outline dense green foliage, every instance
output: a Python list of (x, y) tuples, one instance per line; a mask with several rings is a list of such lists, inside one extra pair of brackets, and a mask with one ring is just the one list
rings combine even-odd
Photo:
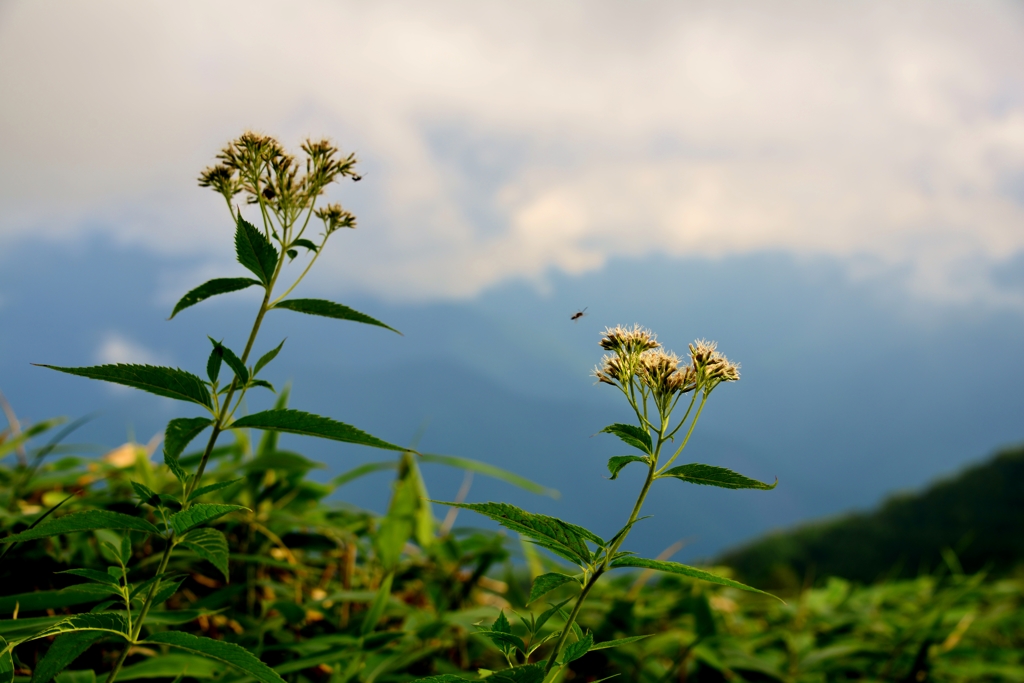
[(1024, 446), (1002, 451), (989, 461), (971, 467), (957, 476), (934, 484), (923, 492), (893, 497), (876, 511), (847, 516), (768, 536), (722, 556), (719, 561), (732, 567), (749, 583), (779, 587), (797, 587), (810, 577), (842, 577), (867, 583), (885, 577), (911, 577), (933, 570), (944, 562), (943, 553), (952, 549), (966, 572), (976, 572), (986, 568), (997, 573), (1007, 572), (1024, 560)]
[[(241, 353), (213, 337), (204, 377), (180, 368), (117, 364), (88, 367), (43, 366), (70, 375), (120, 384), (178, 401), (205, 415), (176, 417), (166, 427), (159, 464), (152, 450), (129, 443), (98, 460), (82, 458), (63, 443), (80, 421), (37, 444), (61, 422), (54, 420), (21, 430), (5, 403), (10, 427), (0, 438), (0, 480), (0, 611), (12, 617), (0, 620), (0, 683), (88, 683), (146, 679), (281, 683), (402, 681), (536, 683), (622, 674), (630, 680), (750, 680), (811, 681), (868, 678), (898, 680), (1012, 678), (1020, 674), (1020, 584), (984, 584), (984, 575), (964, 576), (952, 552), (945, 555), (951, 574), (860, 590), (838, 581), (794, 596), (789, 604), (722, 571), (638, 556), (623, 547), (655, 482), (769, 491), (776, 486), (718, 466), (694, 462), (675, 466), (714, 390), (739, 379), (738, 367), (703, 339), (690, 345), (686, 361), (663, 349), (649, 329), (608, 328), (599, 344), (608, 352), (594, 372), (600, 383), (619, 389), (636, 423), (615, 423), (602, 429), (632, 450), (607, 462), (613, 479), (626, 466), (646, 467), (647, 475), (624, 527), (608, 539), (568, 522), (498, 502), (465, 503), (466, 486), (439, 525), (418, 463), (429, 461), (491, 476), (542, 494), (543, 486), (491, 465), (448, 455), (424, 454), (393, 444), (336, 419), (288, 408), (289, 388), (278, 391), (259, 374), (283, 352), (283, 341), (250, 362), (265, 315), (279, 309), (396, 330), (370, 316), (333, 301), (289, 298), (338, 229), (355, 227), (355, 218), (338, 205), (315, 207), (326, 186), (346, 176), (358, 180), (352, 155), (344, 158), (326, 141), (304, 143), (305, 169), (271, 138), (248, 133), (226, 147), (199, 181), (222, 195), (231, 212), (237, 261), (256, 277), (214, 279), (188, 292), (173, 309), (171, 318), (211, 297), (258, 286), (264, 294)], [(280, 434), (327, 439), (376, 449), (381, 457), (320, 484), (307, 476), (318, 464), (279, 445)], [(371, 472), (388, 469), (396, 473), (385, 515), (374, 515), (327, 499), (340, 488)], [(519, 536), (516, 545), (502, 533), (454, 529), (455, 515), (462, 509), (486, 516)], [(277, 394), (272, 408), (247, 414), (246, 394), (261, 389)], [(244, 217), (236, 196), (258, 214), (258, 227)], [(306, 231), (313, 216), (324, 225), (317, 242)], [(651, 574), (663, 577), (655, 589), (643, 589)], [(513, 548), (525, 563), (511, 563)]]
[[(348, 507), (337, 499), (358, 473), (319, 484), (308, 477), (319, 464), (279, 447), (272, 432), (252, 447), (241, 431), (240, 439), (215, 451), (207, 481), (218, 488), (204, 497), (208, 505), (240, 504), (246, 508), (218, 517), (208, 529), (222, 533), (227, 545), (217, 546), (216, 537), (197, 536), (168, 565), (171, 584), (146, 620), (151, 635), (128, 656), (118, 680), (166, 679), (241, 680), (218, 660), (209, 660), (179, 647), (176, 654), (161, 639), (195, 635), (242, 646), (289, 682), (400, 681), (424, 675), (503, 667), (504, 657), (487, 633), (503, 613), (509, 624), (509, 642), (529, 642), (522, 619), (538, 621), (572, 594), (573, 577), (552, 581), (550, 593), (531, 596), (543, 577), (571, 573), (564, 562), (543, 558), (513, 536), (438, 525), (430, 509), (405, 491), (427, 491), (414, 458), (399, 454), (378, 464), (396, 473), (388, 516), (379, 516)], [(565, 679), (594, 680), (617, 673), (628, 681), (729, 680), (826, 681), (847, 680), (1024, 681), (1024, 579), (994, 580), (951, 572), (943, 565), (935, 575), (862, 587), (834, 578), (818, 588), (784, 595), (787, 604), (749, 592), (668, 575), (622, 575), (595, 587), (579, 616), (582, 630), (600, 644), (634, 636), (650, 637), (614, 648), (592, 651), (569, 664)], [(112, 532), (99, 530), (19, 543), (0, 562), (0, 637), (11, 639), (52, 628), (72, 614), (108, 614), (109, 586), (64, 571), (76, 567), (101, 573), (117, 563), (104, 541), (120, 548)], [(159, 495), (171, 495), (179, 484), (166, 467), (153, 464), (144, 446), (127, 445), (98, 460), (63, 454), (42, 465), (2, 523), (7, 532), (23, 529), (70, 494), (59, 512), (103, 511), (156, 522), (153, 512), (132, 497), (134, 480)], [(45, 681), (66, 665), (60, 683), (90, 682), (109, 668), (125, 644), (109, 631), (45, 637), (20, 645), (12, 665), (21, 683)], [(145, 583), (161, 556), (158, 544), (136, 541), (131, 548), (129, 583)], [(377, 593), (397, 549), (397, 561), (387, 601), (375, 606)], [(19, 467), (0, 467), (0, 495), (9, 495)], [(543, 639), (565, 622), (554, 612), (537, 629)], [(185, 468), (194, 466), (202, 454), (193, 451), (179, 459)]]

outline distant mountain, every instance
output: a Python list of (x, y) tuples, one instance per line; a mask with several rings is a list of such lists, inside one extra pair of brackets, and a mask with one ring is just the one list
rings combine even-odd
[(719, 563), (733, 567), (742, 578), (758, 586), (784, 587), (831, 575), (867, 582), (884, 577), (909, 576), (935, 569), (951, 549), (966, 572), (973, 572), (989, 566), (1000, 572), (1024, 561), (1024, 445), (1002, 451), (984, 463), (971, 467), (955, 477), (937, 482), (921, 493), (900, 495), (889, 499), (874, 512), (860, 513), (801, 526), (793, 530), (775, 533), (720, 556)]

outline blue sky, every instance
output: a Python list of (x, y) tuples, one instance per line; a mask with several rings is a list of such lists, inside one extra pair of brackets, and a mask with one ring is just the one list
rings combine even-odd
[[(168, 402), (110, 390), (29, 367), (28, 362), (72, 364), (130, 360), (201, 366), (206, 333), (232, 339), (256, 305), (244, 293), (163, 321), (179, 294), (212, 276), (236, 272), (226, 211), (193, 181), (223, 143), (248, 126), (274, 134), (293, 146), (306, 135), (328, 135), (360, 156), (364, 181), (334, 195), (359, 216), (359, 229), (341, 239), (304, 290), (364, 309), (406, 332), (404, 339), (316, 320), (273, 320), (266, 338), (289, 336), (275, 379), (295, 382), (295, 402), (404, 443), (425, 424), (424, 447), (495, 462), (562, 489), (561, 501), (541, 500), (477, 479), (471, 498), (498, 498), (612, 530), (636, 482), (602, 478), (615, 444), (591, 434), (625, 414), (606, 388), (591, 385), (602, 327), (640, 321), (678, 352), (695, 337), (714, 338), (743, 365), (743, 381), (720, 391), (693, 444), (692, 457), (781, 481), (773, 493), (693, 490), (668, 485), (651, 500), (654, 517), (635, 542), (654, 552), (682, 537), (695, 539), (681, 555), (701, 556), (770, 528), (873, 503), (889, 492), (917, 486), (1022, 437), (1024, 349), (1024, 74), (1024, 12), (1016, 4), (645, 4), (641, 8), (589, 3), (492, 5), (383, 3), (205, 4), (101, 3), (85, 7), (7, 1), (0, 10), (0, 238), (0, 388), (27, 418), (102, 411), (85, 436), (112, 448), (131, 426), (144, 441), (177, 414)], [(373, 454), (300, 441), (293, 444), (340, 470)], [(383, 478), (344, 494), (353, 502), (380, 510), (388, 486)], [(462, 475), (431, 470), (432, 491), (452, 496)], [(570, 324), (568, 315), (586, 305), (589, 316)]]

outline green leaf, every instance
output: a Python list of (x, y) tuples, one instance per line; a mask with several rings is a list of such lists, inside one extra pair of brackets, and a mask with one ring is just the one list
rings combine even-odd
[(506, 482), (524, 489), (530, 492), (548, 496), (557, 499), (560, 495), (557, 490), (546, 487), (520, 476), (489, 464), (466, 458), (445, 455), (431, 454), (422, 454), (420, 458), (421, 462), (435, 463), (475, 472)]
[(527, 604), (534, 602), (535, 600), (562, 585), (566, 583), (573, 582), (578, 584), (578, 580), (571, 576), (559, 573), (547, 573), (534, 578), (529, 598)]
[(189, 477), (178, 461), (181, 454), (191, 441), (200, 433), (214, 422), (209, 418), (198, 417), (194, 418), (179, 418), (171, 420), (165, 430), (164, 447), (164, 461), (168, 467), (183, 484)]
[(777, 480), (770, 485), (744, 476), (726, 468), (696, 463), (692, 463), (675, 467), (664, 472), (659, 477), (672, 477), (692, 483), (732, 489), (748, 489), (771, 490), (777, 486)]
[(85, 578), (99, 583), (111, 585), (116, 587), (120, 587), (120, 581), (109, 573), (85, 568), (77, 568), (56, 572), (56, 574), (68, 574)]
[(153, 507), (158, 507), (160, 503), (160, 496), (144, 485), (133, 480), (130, 482), (141, 502), (151, 505)]
[(148, 644), (162, 644), (181, 649), (234, 667), (263, 683), (286, 683), (278, 674), (245, 649), (235, 644), (194, 635), (178, 631), (166, 631), (151, 635), (144, 642)]
[(180, 576), (167, 580), (161, 582), (154, 596), (152, 604), (159, 605), (163, 603), (175, 594), (186, 577), (184, 576)]
[(14, 451), (31, 439), (40, 434), (66, 421), (66, 417), (60, 417), (33, 424), (18, 435), (0, 442), (0, 457)]
[(472, 510), (489, 517), (508, 529), (516, 531), (543, 546), (574, 562), (585, 564), (589, 563), (591, 554), (585, 543), (585, 536), (578, 532), (580, 528), (549, 516), (531, 513), (511, 505), (493, 502), (474, 504), (432, 501), (444, 505)]
[(645, 635), (635, 636), (612, 640), (594, 644), (590, 648), (591, 651), (611, 648), (639, 641), (652, 636), (650, 635)]
[(259, 373), (261, 369), (274, 360), (281, 350), (286, 340), (282, 340), (280, 344), (263, 355), (260, 358), (255, 365), (253, 373), (255, 375)]
[(230, 581), (228, 565), (229, 555), (229, 549), (227, 541), (223, 533), (218, 530), (209, 528), (191, 530), (180, 544), (196, 553), (200, 557), (208, 561), (221, 572), (226, 581)]
[(305, 248), (310, 251), (317, 252), (318, 248), (316, 244), (309, 240), (304, 238), (296, 239), (292, 244), (295, 246), (300, 246)]
[(604, 428), (598, 433), (609, 433), (618, 436), (623, 442), (644, 452), (650, 456), (653, 452), (653, 447), (650, 434), (645, 430), (633, 425), (619, 423), (615, 423)]
[(235, 237), (236, 254), (240, 264), (255, 274), (264, 285), (269, 285), (278, 262), (278, 253), (276, 249), (268, 240), (263, 233), (239, 215)]
[(205, 504), (199, 503), (172, 515), (168, 520), (171, 527), (177, 535), (182, 535), (194, 528), (207, 523), (231, 512), (249, 509), (242, 506), (219, 504)]
[(169, 319), (173, 319), (179, 312), (204, 300), (216, 295), (242, 290), (254, 285), (260, 285), (260, 282), (249, 278), (219, 278), (211, 280), (188, 292), (175, 306)]
[(274, 387), (270, 382), (260, 379), (250, 380), (250, 387), (256, 387), (265, 388), (269, 390), (273, 393), (277, 393)]
[(82, 670), (67, 670), (62, 672), (55, 677), (56, 683), (96, 683), (96, 674), (94, 670), (90, 669)]
[(49, 519), (31, 529), (0, 539), (0, 543), (11, 543), (42, 538), (81, 531), (104, 529), (135, 530), (147, 533), (159, 533), (158, 528), (143, 519), (116, 512), (104, 510), (91, 510), (73, 513), (54, 519)]
[(179, 676), (202, 679), (215, 678), (223, 672), (223, 666), (216, 661), (193, 655), (169, 653), (149, 658), (139, 663), (122, 668), (117, 677), (117, 681), (124, 681), (155, 678), (173, 679)]
[(229, 365), (236, 376), (241, 386), (245, 386), (248, 382), (249, 378), (249, 371), (239, 357), (229, 348), (223, 345), (223, 343), (215, 340), (211, 337), (208, 337), (214, 348), (214, 353), (218, 353), (222, 355), (224, 361)]
[(610, 568), (646, 568), (689, 577), (713, 583), (769, 596), (782, 601), (781, 599), (771, 594), (730, 579), (716, 575), (706, 571), (678, 563), (667, 561), (653, 560), (632, 556), (616, 558), (610, 563)]
[(220, 482), (204, 486), (192, 492), (188, 499), (190, 501), (195, 500), (204, 495), (230, 486), (242, 480), (241, 478), (228, 481)]
[(394, 572), (388, 572), (377, 591), (372, 604), (367, 612), (361, 625), (360, 634), (365, 636), (373, 631), (382, 616), (390, 598), (394, 576)]
[(572, 596), (558, 603), (552, 604), (550, 608), (541, 614), (537, 619), (534, 628), (535, 632), (539, 633), (541, 629), (548, 620), (562, 609), (568, 602), (572, 600)]
[(491, 630), (479, 630), (476, 635), (487, 636), (499, 649), (506, 653), (510, 653), (513, 647), (526, 654), (527, 649), (523, 640), (514, 634), (501, 631)]
[(45, 367), (66, 373), (123, 385), (143, 390), (157, 395), (179, 400), (190, 401), (212, 409), (211, 397), (201, 378), (188, 372), (175, 368), (134, 364), (112, 364), (88, 367), (69, 368), (44, 364), (37, 364), (41, 367)]
[(0, 683), (12, 683), (15, 669), (11, 652), (5, 639), (0, 637), (0, 664)]
[(102, 632), (92, 631), (78, 631), (59, 635), (49, 647), (45, 655), (34, 668), (30, 683), (48, 683), (82, 654), (95, 642), (106, 635)]
[(511, 625), (501, 609), (498, 616), (495, 620), (490, 630), (495, 632), (508, 634), (512, 633)]
[(486, 679), (489, 683), (543, 683), (545, 676), (545, 661), (495, 672)]
[(211, 382), (215, 382), (218, 380), (220, 368), (223, 360), (223, 351), (215, 345), (208, 358), (207, 365), (207, 375)]
[(464, 678), (450, 674), (443, 674), (441, 675), (433, 676), (425, 678), (416, 679), (416, 683), (470, 683), (469, 679)]
[(650, 463), (649, 459), (645, 456), (636, 456), (631, 455), (627, 456), (614, 456), (610, 458), (607, 464), (608, 469), (611, 474), (610, 480), (616, 479), (619, 473), (624, 467), (632, 462), (639, 462)]
[(393, 460), (382, 462), (373, 462), (358, 466), (339, 475), (328, 482), (329, 487), (336, 488), (368, 474), (379, 471), (388, 470), (394, 470), (398, 468), (398, 462)]
[(85, 583), (72, 586), (60, 590), (36, 591), (11, 595), (0, 598), (0, 613), (11, 613), (17, 604), (21, 612), (43, 611), (48, 609), (61, 610), (67, 607), (98, 601), (108, 596), (109, 592), (107, 588), (101, 585)]
[(124, 614), (109, 612), (101, 613), (87, 613), (74, 615), (63, 620), (44, 630), (33, 635), (25, 640), (34, 640), (71, 632), (90, 631), (98, 631), (112, 633), (130, 641), (127, 618)]
[(346, 306), (325, 300), (315, 299), (287, 299), (274, 305), (273, 309), (285, 309), (307, 314), (337, 319), (353, 321), (385, 328), (400, 334), (397, 330), (371, 317)]
[(176, 461), (192, 440), (213, 422), (210, 418), (202, 417), (194, 418), (179, 418), (171, 420), (165, 430), (164, 448), (165, 454), (170, 454)]
[(291, 409), (272, 409), (240, 418), (230, 425), (232, 429), (243, 428), (251, 428), (291, 433), (317, 437), (395, 451), (404, 452), (408, 449), (383, 441), (352, 426), (326, 417)]
[(182, 467), (178, 459), (170, 457), (165, 450), (164, 459), (165, 464), (175, 477), (183, 484), (187, 483), (191, 475), (188, 474)]
[(565, 665), (582, 657), (590, 650), (593, 645), (593, 636), (589, 632), (584, 638), (566, 646), (562, 660), (562, 664)]

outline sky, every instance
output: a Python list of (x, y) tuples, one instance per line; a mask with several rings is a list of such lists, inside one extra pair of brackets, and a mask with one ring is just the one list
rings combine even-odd
[[(693, 454), (781, 483), (773, 493), (671, 490), (652, 499), (655, 519), (636, 534), (641, 546), (659, 550), (682, 537), (695, 539), (682, 555), (705, 556), (769, 529), (873, 504), (891, 492), (923, 485), (1024, 436), (1024, 116), (1024, 9), (1016, 3), (468, 3), (55, 3), (2, 1), (0, 14), (0, 390), (30, 418), (102, 411), (84, 434), (112, 448), (132, 429), (144, 441), (177, 413), (168, 402), (38, 374), (28, 363), (154, 362), (201, 367), (206, 334), (239, 335), (256, 303), (244, 293), (164, 322), (178, 296), (209, 277), (239, 274), (223, 201), (194, 183), (219, 148), (246, 128), (271, 133), (293, 148), (307, 136), (327, 136), (359, 157), (363, 182), (341, 186), (330, 195), (358, 214), (360, 226), (326, 253), (303, 291), (360, 307), (407, 334), (382, 340), (380, 332), (291, 318), (267, 332), (289, 337), (279, 379), (294, 382), (294, 401), (401, 442), (419, 432), (430, 447), (494, 462), (561, 489), (559, 501), (535, 499), (477, 479), (472, 496), (502, 496), (530, 508), (611, 527), (634, 481), (602, 479), (603, 457), (620, 453), (592, 433), (624, 415), (621, 406), (589, 377), (603, 326), (641, 322), (678, 352), (696, 337), (716, 338), (744, 372), (700, 425)], [(338, 472), (369, 453), (297, 442)], [(344, 496), (378, 510), (387, 494), (386, 478)], [(434, 487), (453, 496), (462, 474), (430, 471)]]

